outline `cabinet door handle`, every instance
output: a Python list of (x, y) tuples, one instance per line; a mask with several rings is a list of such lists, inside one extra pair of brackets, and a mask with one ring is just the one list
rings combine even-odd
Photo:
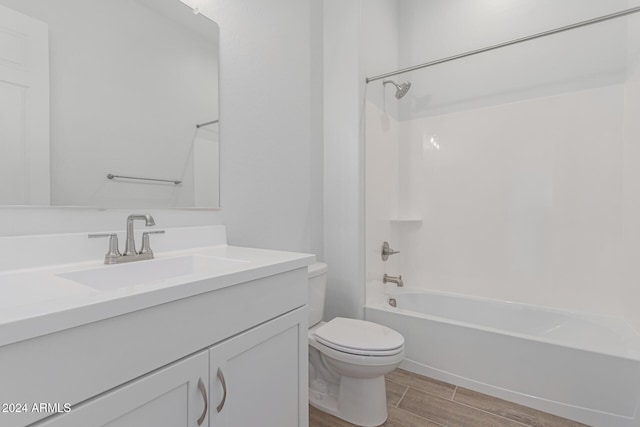
[(226, 400), (227, 394), (227, 389), (225, 379), (222, 371), (219, 367), (217, 371), (217, 376), (220, 381), (223, 388), (223, 396), (221, 401), (216, 408), (218, 413), (223, 409)]
[(206, 389), (204, 384), (201, 378), (200, 378), (198, 382), (198, 388), (203, 398), (205, 405), (203, 412), (197, 421), (198, 426), (202, 425), (204, 421), (208, 411), (208, 398)]

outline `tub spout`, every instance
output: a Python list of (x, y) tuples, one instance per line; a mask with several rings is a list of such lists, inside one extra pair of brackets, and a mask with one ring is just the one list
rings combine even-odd
[(391, 282), (389, 283), (394, 283), (399, 287), (405, 286), (402, 279), (402, 276), (400, 275), (396, 277), (394, 276), (390, 276), (385, 273), (383, 276), (383, 283), (385, 284)]

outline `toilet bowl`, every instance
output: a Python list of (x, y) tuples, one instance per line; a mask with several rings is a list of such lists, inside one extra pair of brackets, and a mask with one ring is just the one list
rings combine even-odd
[[(323, 411), (360, 426), (379, 426), (387, 420), (387, 408), (384, 375), (396, 368), (404, 358), (404, 339), (400, 334), (386, 327), (370, 322), (354, 319), (336, 318), (327, 323), (322, 322), (309, 329), (309, 351), (310, 365), (309, 394), (310, 404)], [(343, 330), (346, 325), (350, 332), (342, 336), (336, 332)], [(354, 343), (350, 341), (359, 330), (362, 334)], [(368, 342), (361, 338), (367, 336)]]
[[(387, 408), (384, 375), (396, 368), (404, 358), (404, 339), (401, 334), (389, 328), (367, 321), (337, 317), (328, 322), (321, 322), (327, 268), (326, 264), (317, 263), (309, 267), (310, 305), (309, 354), (309, 398), (310, 404), (320, 410), (360, 426), (370, 427), (382, 425), (387, 420)], [(317, 309), (321, 300), (322, 305)]]

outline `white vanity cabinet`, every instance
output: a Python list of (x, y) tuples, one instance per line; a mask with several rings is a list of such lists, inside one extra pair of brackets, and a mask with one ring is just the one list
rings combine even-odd
[(196, 354), (102, 395), (77, 406), (72, 411), (37, 424), (41, 427), (79, 427), (98, 426), (121, 427), (149, 427), (208, 426), (207, 390), (205, 386), (209, 373), (209, 356), (207, 351), (202, 351)]
[[(249, 270), (225, 280), (232, 282), (219, 286), (220, 277), (185, 284), (190, 294), (140, 309), (127, 311), (98, 320), (0, 346), (0, 402), (35, 402), (71, 404), (71, 412), (57, 414), (32, 412), (17, 414), (0, 414), (0, 426), (19, 427), (30, 425), (41, 427), (109, 426), (198, 427), (198, 420), (208, 407), (201, 426), (222, 427), (227, 426), (308, 427), (307, 392), (307, 258), (300, 258), (288, 265)], [(48, 318), (50, 322), (67, 323), (69, 312)], [(100, 312), (102, 305), (80, 307), (80, 316), (85, 309)], [(126, 300), (117, 307), (132, 306), (136, 300)]]
[(121, 427), (195, 427), (199, 426), (220, 427), (249, 426), (273, 427), (290, 426), (307, 427), (307, 388), (299, 382), (306, 377), (307, 346), (305, 339), (307, 331), (307, 314), (305, 308), (300, 308), (240, 334), (186, 358), (73, 408), (71, 412), (38, 423), (38, 427), (77, 427), (98, 426)]

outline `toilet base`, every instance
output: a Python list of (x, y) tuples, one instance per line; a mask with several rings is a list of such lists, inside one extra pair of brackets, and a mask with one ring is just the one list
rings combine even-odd
[(356, 425), (366, 427), (373, 427), (382, 425), (386, 420), (388, 415), (387, 410), (385, 383), (384, 376), (366, 379), (353, 378), (342, 376), (337, 395), (323, 392), (309, 388), (309, 401), (311, 405), (320, 410)]

